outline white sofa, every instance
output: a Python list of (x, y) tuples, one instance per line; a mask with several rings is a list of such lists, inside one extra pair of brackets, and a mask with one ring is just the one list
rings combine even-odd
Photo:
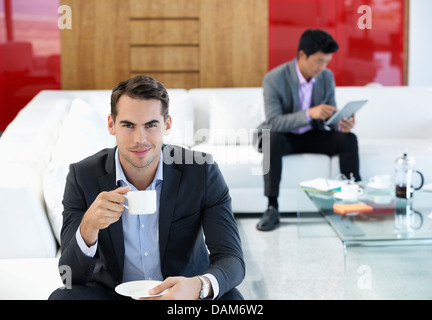
[[(46, 91), (41, 92), (22, 110), (8, 127), (0, 139), (0, 236), (0, 299), (46, 299), (51, 291), (62, 284), (56, 271), (62, 207), (61, 203), (65, 178), (69, 163), (77, 161), (105, 147), (115, 146), (115, 139), (107, 133), (107, 116), (109, 112), (110, 90), (76, 91)], [(264, 109), (261, 88), (227, 88), (223, 89), (170, 89), (171, 106), (170, 111), (173, 118), (173, 129), (166, 142), (212, 153), (218, 163), (230, 189), (234, 213), (256, 212), (260, 213), (265, 210), (267, 201), (263, 194), (262, 155), (251, 146), (253, 130), (264, 118)], [(396, 87), (336, 87), (336, 99), (340, 107), (350, 100), (369, 98), (368, 104), (356, 115), (357, 124), (355, 130), (359, 140), (361, 173), (363, 180), (368, 180), (371, 176), (384, 173), (393, 174), (394, 159), (406, 152), (417, 160), (417, 168), (424, 173), (426, 183), (432, 182), (432, 88)], [(297, 189), (300, 181), (318, 177), (333, 178), (339, 174), (338, 157), (330, 158), (324, 155), (303, 154), (285, 157), (280, 200), (280, 211), (297, 211)]]

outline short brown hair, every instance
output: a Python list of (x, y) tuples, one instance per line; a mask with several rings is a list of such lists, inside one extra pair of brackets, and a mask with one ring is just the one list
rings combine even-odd
[(115, 86), (112, 92), (111, 97), (111, 114), (115, 122), (117, 114), (117, 105), (118, 101), (122, 95), (126, 95), (134, 99), (140, 99), (145, 100), (156, 99), (161, 101), (162, 105), (162, 115), (165, 121), (167, 120), (169, 113), (169, 98), (167, 90), (163, 84), (150, 76), (143, 75), (141, 76), (136, 76), (128, 80), (121, 82)]

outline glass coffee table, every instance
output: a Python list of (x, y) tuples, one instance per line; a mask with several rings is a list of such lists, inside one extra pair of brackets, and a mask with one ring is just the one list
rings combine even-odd
[[(345, 266), (344, 297), (348, 299), (432, 299), (432, 288), (430, 284), (432, 280), (432, 192), (417, 191), (411, 200), (396, 199), (392, 189), (372, 189), (364, 186), (364, 194), (356, 200), (343, 200), (336, 198), (334, 192), (325, 192), (309, 189), (300, 188), (298, 202), (299, 236), (318, 237), (336, 235), (342, 241)], [(338, 204), (363, 203), (373, 208), (372, 212), (363, 213), (357, 212), (342, 215), (334, 212), (333, 207), (334, 203)], [(310, 229), (310, 224), (304, 222), (312, 217), (315, 219), (322, 218), (321, 228)], [(324, 230), (326, 224), (332, 228), (333, 235)], [(316, 210), (304, 210), (301, 208), (311, 208), (311, 203)]]
[[(342, 200), (335, 197), (336, 192), (324, 192), (311, 189), (302, 189), (308, 200), (314, 204), (317, 210), (333, 229), (344, 244), (348, 246), (388, 245), (419, 244), (432, 244), (432, 192), (417, 191), (412, 199), (408, 200), (395, 198), (393, 190), (387, 189), (376, 190), (365, 187), (363, 195), (355, 200)], [(374, 209), (369, 213), (356, 212), (343, 215), (333, 212), (333, 204), (341, 204), (360, 203), (368, 205)], [(299, 209), (299, 218), (303, 214)]]

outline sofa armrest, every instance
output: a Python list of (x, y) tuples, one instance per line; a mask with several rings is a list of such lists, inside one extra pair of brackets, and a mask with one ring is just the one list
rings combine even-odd
[(54, 290), (63, 286), (58, 270), (58, 258), (46, 258), (42, 259), (0, 259), (0, 300), (46, 300)]
[(32, 169), (22, 165), (0, 165), (0, 203), (2, 203), (2, 207), (0, 211), (0, 258), (48, 258), (55, 257), (57, 249), (57, 244), (50, 226), (41, 197), (41, 193), (37, 186), (33, 186), (33, 183), (39, 184), (39, 177)]

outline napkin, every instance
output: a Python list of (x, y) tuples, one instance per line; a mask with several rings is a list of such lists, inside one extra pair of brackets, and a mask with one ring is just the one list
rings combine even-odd
[(370, 206), (365, 204), (358, 203), (354, 203), (356, 204), (334, 204), (333, 207), (334, 212), (339, 214), (343, 214), (355, 212), (372, 212), (373, 210), (374, 209)]

